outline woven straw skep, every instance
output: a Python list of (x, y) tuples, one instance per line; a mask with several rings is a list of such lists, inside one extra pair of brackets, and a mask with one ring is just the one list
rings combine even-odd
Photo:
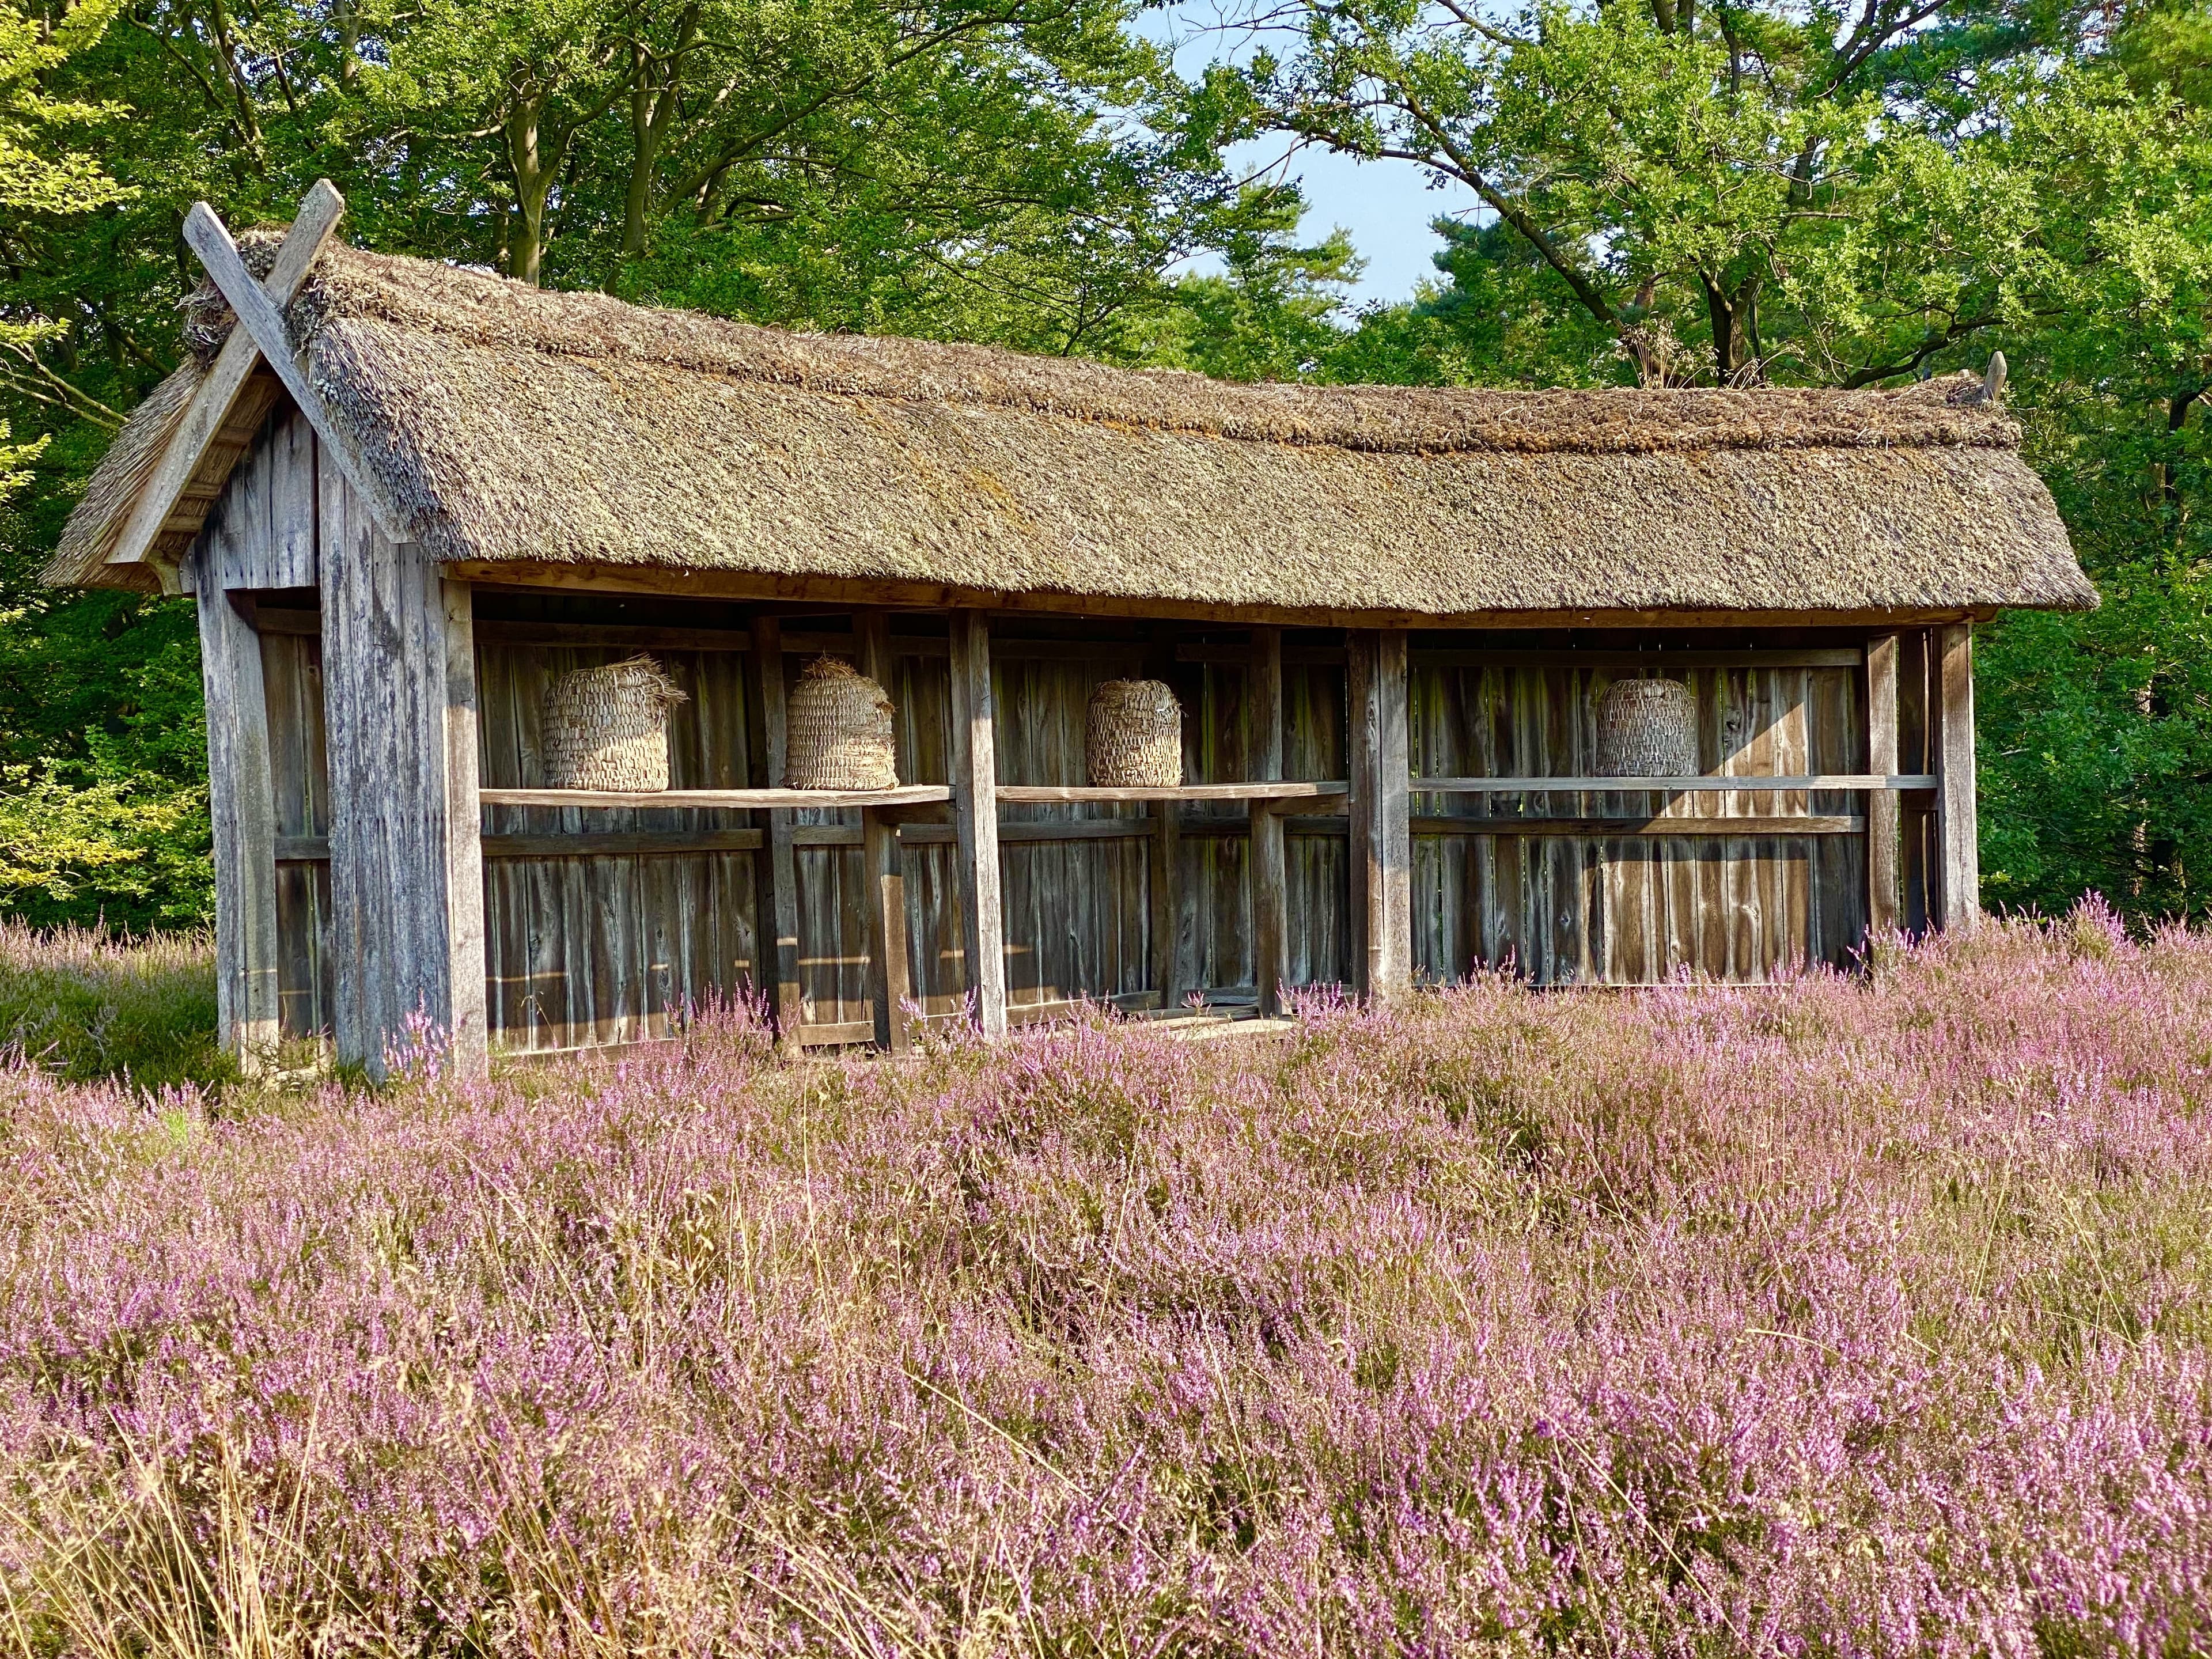
[(1176, 787), (1182, 783), (1182, 709), (1170, 687), (1158, 681), (1116, 679), (1102, 683), (1094, 691), (1087, 707), (1086, 756), (1088, 777), (1092, 786), (1113, 787)]
[(805, 789), (871, 791), (897, 787), (892, 723), (894, 706), (881, 686), (845, 661), (823, 655), (807, 665), (787, 702), (787, 787)]
[(1613, 681), (1601, 698), (1597, 712), (1597, 775), (1606, 776), (1693, 776), (1701, 774), (1696, 732), (1694, 699), (1686, 684), (1667, 678), (1635, 678)]
[(653, 793), (668, 789), (670, 775), (666, 712), (685, 696), (651, 656), (641, 655), (618, 663), (565, 673), (547, 688), (543, 713), (541, 757), (547, 787)]

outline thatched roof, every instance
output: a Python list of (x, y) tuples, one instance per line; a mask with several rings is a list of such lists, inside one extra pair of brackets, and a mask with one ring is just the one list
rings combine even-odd
[[(2094, 604), (2045, 489), (2017, 456), (2018, 427), (1966, 375), (1894, 392), (1716, 391), (1529, 392), (1224, 385), (1199, 377), (896, 338), (801, 336), (583, 295), (547, 293), (471, 271), (331, 246), (289, 313), (314, 383), (432, 555), (442, 560), (581, 562), (927, 583), (988, 592), (1425, 615), (1588, 609), (1827, 611)], [(186, 328), (198, 355), (133, 417), (69, 526), (49, 577), (82, 583), (126, 573), (103, 562), (145, 473), (228, 320), (204, 295)]]

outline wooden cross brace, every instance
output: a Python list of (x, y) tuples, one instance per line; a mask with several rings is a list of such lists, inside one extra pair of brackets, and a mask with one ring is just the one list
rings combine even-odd
[(336, 187), (324, 179), (309, 190), (265, 279), (254, 279), (221, 219), (205, 201), (196, 204), (186, 220), (184, 235), (238, 319), (149, 477), (106, 562), (112, 564), (149, 563), (158, 570), (165, 591), (176, 591), (176, 572), (155, 558), (154, 550), (167, 518), (244, 396), (255, 368), (267, 362), (387, 533), (400, 540), (412, 539), (356, 447), (308, 382), (304, 368), (291, 350), (283, 314), (342, 216), (344, 203)]

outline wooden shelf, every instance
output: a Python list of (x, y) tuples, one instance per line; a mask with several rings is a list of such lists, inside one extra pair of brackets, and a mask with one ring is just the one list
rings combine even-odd
[(478, 792), (481, 803), (490, 805), (622, 809), (701, 808), (740, 810), (902, 806), (944, 803), (952, 799), (950, 788), (943, 785), (908, 785), (887, 790), (862, 791), (770, 788), (732, 790), (674, 790), (647, 793), (587, 790), (520, 789), (484, 789)]
[(994, 793), (1000, 805), (1316, 799), (1345, 796), (1350, 786), (1342, 781), (1249, 781), (1160, 787), (1000, 786)]
[(1594, 777), (1413, 777), (1410, 786), (1412, 793), (1588, 793), (1790, 791), (1879, 792), (1936, 789), (1940, 780), (1930, 775), (1813, 775), (1798, 776)]
[(1416, 836), (1533, 836), (1565, 838), (1796, 836), (1859, 835), (1866, 831), (1866, 818), (1858, 816), (1540, 817), (1519, 817), (1501, 815), (1413, 818), (1410, 831)]

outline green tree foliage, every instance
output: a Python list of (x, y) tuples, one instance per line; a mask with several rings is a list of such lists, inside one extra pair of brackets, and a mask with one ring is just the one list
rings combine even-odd
[(1412, 305), (1371, 311), (1318, 359), (1323, 378), (1531, 385), (1783, 383), (1862, 386), (1981, 363), (2002, 348), (2029, 445), (2107, 602), (2093, 616), (2008, 617), (1984, 633), (1981, 664), (1985, 898), (2056, 910), (2092, 886), (2139, 917), (2206, 910), (2196, 871), (2212, 867), (2212, 684), (2208, 660), (2205, 398), (2212, 393), (2212, 12), (2200, 1), (2089, 10), (2008, 0), (1863, 0), (1851, 7), (1635, 0), (1505, 13), (1413, 0), (1308, 0), (1272, 17), (1271, 45), (1210, 88), (1250, 132), (1269, 128), (1362, 156), (1407, 159), (1471, 189), (1484, 204), (1474, 223), (1441, 221), (1440, 280)]
[[(205, 807), (191, 617), (173, 602), (40, 590), (34, 572), (100, 448), (175, 356), (174, 304), (194, 275), (177, 231), (201, 196), (237, 223), (283, 217), (315, 176), (338, 181), (357, 240), (548, 282), (790, 325), (970, 338), (1241, 378), (1507, 385), (1881, 384), (2008, 356), (2029, 444), (2109, 602), (2093, 617), (2008, 618), (1984, 634), (1982, 703), (1989, 896), (2057, 908), (2088, 884), (2141, 915), (2206, 908), (2189, 872), (2212, 864), (2199, 799), (2212, 746), (2203, 545), (2212, 13), (2203, 0), (2082, 7), (2069, 0), (1543, 0), (1528, 10), (1419, 0), (1304, 0), (1251, 9), (1259, 46), (1187, 86), (1133, 30), (1128, 0), (9, 0), (0, 25), (0, 471), (26, 476), (0, 544), (0, 909), (153, 926), (204, 915)], [(1237, 179), (1224, 149), (1262, 131), (1426, 167), (1474, 191), (1482, 211), (1444, 232), (1438, 278), (1413, 303), (1342, 313), (1358, 260), (1341, 235), (1301, 243), (1296, 191)]]
[[(177, 359), (176, 302), (197, 276), (179, 234), (190, 204), (204, 197), (235, 224), (283, 219), (315, 177), (331, 176), (349, 199), (349, 235), (368, 245), (785, 325), (936, 335), (1130, 359), (1176, 332), (1175, 270), (1218, 252), (1274, 306), (1311, 273), (1286, 234), (1298, 216), (1293, 191), (1243, 185), (1222, 166), (1215, 132), (1115, 0), (10, 0), (0, 10), (0, 471), (25, 486), (0, 524), (0, 912), (146, 927), (204, 919), (209, 905), (204, 734), (191, 613), (182, 602), (44, 590), (36, 574), (86, 477), (124, 416)], [(1348, 257), (1340, 246), (1313, 255), (1313, 274)], [(1255, 373), (1283, 356), (1273, 346), (1251, 356)]]

